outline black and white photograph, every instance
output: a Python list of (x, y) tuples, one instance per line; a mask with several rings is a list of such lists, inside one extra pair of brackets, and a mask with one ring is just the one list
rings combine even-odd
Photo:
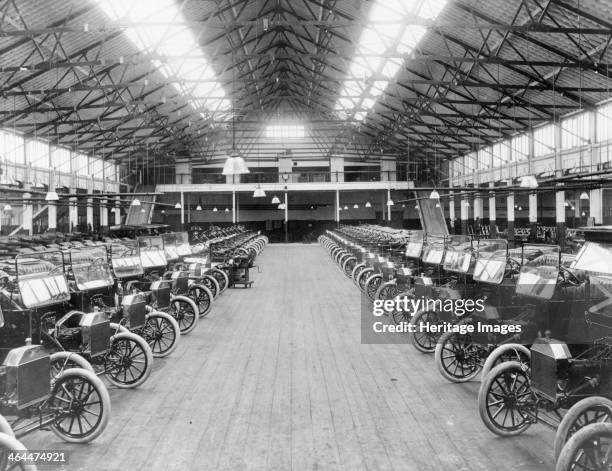
[(0, 471), (612, 471), (612, 0), (0, 0)]

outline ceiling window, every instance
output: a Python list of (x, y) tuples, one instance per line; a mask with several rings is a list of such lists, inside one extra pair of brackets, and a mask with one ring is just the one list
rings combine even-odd
[(124, 32), (142, 52), (161, 56), (163, 60), (153, 58), (152, 63), (165, 77), (172, 80), (172, 84), (178, 92), (186, 97), (194, 109), (208, 113), (215, 113), (215, 117), (228, 118), (231, 104), (210, 63), (205, 56), (191, 30), (184, 25), (185, 19), (180, 10), (179, 3), (172, 0), (97, 0), (98, 4), (111, 19), (119, 23), (127, 21), (132, 25)]
[(44, 168), (48, 169), (50, 165), (50, 151), (48, 142), (32, 139), (27, 139), (25, 145), (25, 155), (26, 163), (34, 167)]
[(428, 30), (422, 25), (415, 24), (414, 17), (426, 21), (434, 20), (447, 4), (447, 0), (376, 0), (370, 10), (368, 19), (369, 25), (363, 29), (357, 48), (355, 56), (349, 69), (349, 75), (346, 79), (334, 108), (341, 118), (362, 121), (366, 118), (369, 111), (374, 108), (376, 101), (385, 91), (389, 83), (397, 74), (402, 67), (405, 60), (404, 56), (412, 53)]
[(612, 102), (603, 105), (598, 108), (596, 112), (597, 128), (597, 142), (604, 142), (612, 139)]
[(519, 161), (527, 159), (529, 155), (529, 136), (526, 134), (522, 134), (512, 138), (510, 143), (511, 151), (511, 161)]
[(0, 130), (0, 156), (8, 162), (22, 164), (24, 163), (24, 150), (25, 142), (23, 137), (9, 131)]

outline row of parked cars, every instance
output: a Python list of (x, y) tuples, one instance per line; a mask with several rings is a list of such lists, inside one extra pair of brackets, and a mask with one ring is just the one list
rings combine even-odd
[[(440, 304), (431, 303), (417, 310), (395, 309), (388, 313), (390, 322), (411, 324), (414, 328), (406, 330), (407, 341), (419, 352), (433, 355), (437, 370), (445, 380), (458, 383), (481, 378), (477, 407), (483, 424), (496, 435), (508, 437), (520, 434), (537, 422), (556, 428), (554, 451), (557, 471), (576, 470), (609, 470), (612, 458), (612, 228), (584, 229), (586, 242), (576, 255), (562, 254), (558, 246), (530, 244), (510, 249), (504, 239), (474, 239), (464, 236), (429, 234), (419, 231), (403, 231), (368, 225), (341, 227), (320, 237), (320, 241), (343, 272), (371, 302), (382, 299), (483, 300), (483, 309), (471, 312), (440, 310)], [(422, 328), (433, 325), (454, 327), (445, 329)], [(472, 325), (479, 329), (460, 329)]]
[(15, 463), (8, 458), (8, 452), (25, 449), (19, 440), (23, 436), (38, 429), (48, 429), (67, 442), (84, 443), (95, 439), (106, 429), (111, 413), (111, 397), (103, 380), (118, 388), (136, 388), (149, 379), (155, 359), (171, 356), (181, 337), (193, 331), (200, 319), (210, 313), (215, 299), (230, 286), (229, 270), (246, 257), (255, 259), (267, 243), (266, 237), (238, 226), (215, 232), (214, 236), (199, 234), (197, 240), (189, 240), (188, 233), (176, 232), (130, 238), (114, 238), (96, 242), (86, 240), (55, 243), (20, 248), (17, 255), (0, 261), (0, 470), (15, 464), (24, 469), (35, 469), (26, 462)]

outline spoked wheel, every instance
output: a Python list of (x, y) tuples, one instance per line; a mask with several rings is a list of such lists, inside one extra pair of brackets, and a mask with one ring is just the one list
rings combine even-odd
[(441, 323), (439, 315), (434, 311), (423, 310), (416, 313), (410, 320), (413, 327), (408, 334), (410, 342), (416, 349), (422, 353), (434, 353), (440, 334), (431, 332), (423, 326), (434, 324), (436, 325)]
[(470, 335), (464, 335), (453, 332), (446, 332), (440, 338), (437, 343), (435, 350), (435, 362), (438, 369), (444, 378), (452, 382), (465, 382), (474, 378), (479, 372), (482, 365), (480, 357), (480, 349), (472, 340)]
[(375, 274), (371, 276), (366, 280), (365, 291), (370, 301), (374, 301), (376, 298), (376, 294), (378, 290), (382, 283), (382, 274)]
[(19, 470), (28, 471), (36, 471), (37, 467), (33, 464), (26, 464), (19, 462), (9, 461), (9, 453), (16, 452), (27, 452), (26, 448), (20, 441), (10, 434), (0, 433), (0, 471), (7, 471)]
[(371, 268), (367, 268), (363, 270), (362, 270), (358, 277), (357, 278), (357, 284), (361, 291), (365, 293), (366, 287), (366, 283), (368, 278), (374, 270)]
[[(591, 424), (598, 423), (612, 423), (612, 401), (604, 397), (594, 396), (583, 399), (572, 406), (565, 415), (558, 426), (554, 443), (554, 452), (555, 458), (559, 457), (564, 446), (568, 439), (583, 428)], [(608, 462), (612, 465), (612, 460)]]
[(344, 261), (343, 270), (346, 276), (350, 278), (353, 270), (357, 262), (357, 260), (355, 257), (351, 257)]
[(107, 425), (111, 410), (110, 399), (107, 389), (99, 378), (89, 371), (77, 368), (64, 370), (54, 382), (51, 397), (46, 404), (49, 409), (56, 411), (57, 418), (51, 426), (52, 431), (59, 437), (65, 441), (73, 443), (84, 443), (93, 440), (103, 432)]
[(609, 471), (611, 468), (610, 464), (612, 461), (612, 424), (608, 423), (595, 423), (587, 426), (581, 429), (571, 437), (560, 453), (555, 470), (558, 471), (576, 471), (580, 470), (591, 471)]
[(188, 294), (189, 298), (193, 300), (198, 308), (199, 317), (204, 317), (210, 312), (212, 305), (212, 301), (213, 297), (212, 294), (204, 285), (194, 284), (189, 287)]
[(219, 293), (219, 285), (215, 278), (211, 275), (204, 275), (198, 283), (206, 287), (212, 295), (213, 299), (216, 298)]
[(533, 423), (528, 414), (533, 406), (533, 395), (530, 384), (530, 380), (526, 372), (526, 366), (513, 361), (500, 364), (491, 370), (481, 384), (478, 397), (479, 413), (481, 418), (489, 430), (500, 436), (514, 436), (522, 433)]
[(199, 315), (198, 314), (199, 311), (197, 306), (193, 300), (184, 296), (175, 296), (171, 301), (168, 309), (168, 313), (177, 320), (182, 335), (183, 334), (187, 334), (193, 330), (196, 327)]
[(111, 346), (104, 359), (105, 373), (109, 382), (120, 388), (134, 388), (144, 383), (151, 373), (153, 365), (153, 355), (148, 343), (141, 336), (131, 333), (120, 333), (115, 335), (111, 339)]
[(361, 263), (357, 264), (356, 264), (352, 272), (351, 277), (354, 283), (357, 284), (357, 280), (362, 271), (366, 268), (365, 264)]
[(216, 268), (212, 268), (211, 271), (212, 276), (216, 279), (219, 285), (219, 289), (221, 293), (222, 292), (224, 291), (228, 288), (229, 284), (229, 278), (227, 274), (222, 270)]
[(51, 379), (54, 380), (65, 370), (71, 368), (82, 368), (95, 374), (93, 367), (87, 360), (77, 353), (61, 351), (53, 353), (50, 357)]
[(379, 287), (375, 295), (375, 299), (380, 300), (385, 300), (392, 299), (399, 294), (397, 286), (395, 282), (388, 282), (386, 283), (382, 283)]
[(526, 346), (515, 343), (510, 343), (508, 344), (500, 345), (491, 352), (487, 358), (482, 369), (482, 373), (481, 377), (484, 378), (489, 372), (493, 368), (499, 364), (509, 361), (517, 361), (526, 365), (530, 365), (531, 352)]
[(154, 358), (159, 358), (167, 356), (175, 350), (178, 344), (178, 340), (180, 336), (180, 329), (177, 321), (169, 314), (158, 311), (154, 311), (147, 314), (145, 324), (140, 334), (148, 344), (151, 349)]

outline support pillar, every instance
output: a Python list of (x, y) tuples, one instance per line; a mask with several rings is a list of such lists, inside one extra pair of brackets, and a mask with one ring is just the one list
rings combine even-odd
[[(496, 210), (496, 199), (494, 191), (489, 192), (489, 237), (493, 238), (497, 237)], [(494, 183), (490, 181), (489, 187), (492, 191), (494, 188)]]
[(537, 238), (537, 193), (529, 193), (529, 215), (530, 237), (530, 241), (535, 242)]
[(120, 225), (121, 223), (121, 218), (120, 201), (120, 197), (116, 197), (115, 205), (114, 220), (114, 224), (116, 225)]
[(232, 223), (235, 224), (236, 222), (236, 192), (234, 191), (232, 191)]
[(70, 197), (69, 202), (69, 228), (70, 232), (76, 231), (78, 228), (78, 197)]
[(600, 189), (593, 189), (589, 191), (590, 205), (590, 216), (594, 218), (595, 225), (599, 225), (603, 224), (603, 189), (599, 188)]
[(57, 206), (55, 201), (48, 201), (48, 231), (51, 232), (56, 232), (57, 228)]
[(105, 199), (100, 199), (100, 232), (103, 236), (108, 234), (108, 229), (109, 224), (108, 219), (108, 209), (107, 205), (108, 201)]
[(33, 231), (33, 207), (31, 201), (31, 193), (23, 193), (23, 207), (22, 218), (23, 216), (22, 226), (23, 230), (29, 235), (32, 235)]
[(456, 230), (459, 229), (455, 227), (455, 201), (454, 197), (453, 192), (450, 192), (449, 201), (449, 214), (450, 226), (451, 230), (449, 231), (453, 234), (456, 234)]
[(180, 212), (180, 216), (181, 230), (185, 228), (185, 212), (184, 193), (180, 191), (180, 207), (181, 205)]
[(474, 220), (474, 231), (476, 236), (480, 237), (482, 234), (482, 222), (484, 210), (483, 201), (482, 197), (479, 196), (474, 198), (473, 202)]
[(340, 193), (339, 189), (336, 190), (335, 209), (335, 220), (337, 224), (338, 228), (340, 224)]
[(514, 193), (509, 193), (507, 197), (507, 240), (510, 247), (514, 247), (514, 243), (515, 215), (515, 198)]
[(388, 203), (391, 199), (391, 191), (389, 188), (387, 191), (387, 200), (385, 203), (387, 210), (387, 219), (390, 223), (391, 222), (392, 214), (392, 207)]
[(286, 191), (284, 194), (284, 221), (285, 239), (285, 243), (288, 243), (288, 195)]
[(461, 222), (461, 234), (464, 235), (468, 235), (468, 229), (469, 207), (469, 202), (465, 197), (461, 202), (461, 208), (460, 212)]
[(566, 214), (565, 199), (565, 192), (562, 190), (555, 193), (556, 222), (557, 243), (563, 251), (565, 245)]

